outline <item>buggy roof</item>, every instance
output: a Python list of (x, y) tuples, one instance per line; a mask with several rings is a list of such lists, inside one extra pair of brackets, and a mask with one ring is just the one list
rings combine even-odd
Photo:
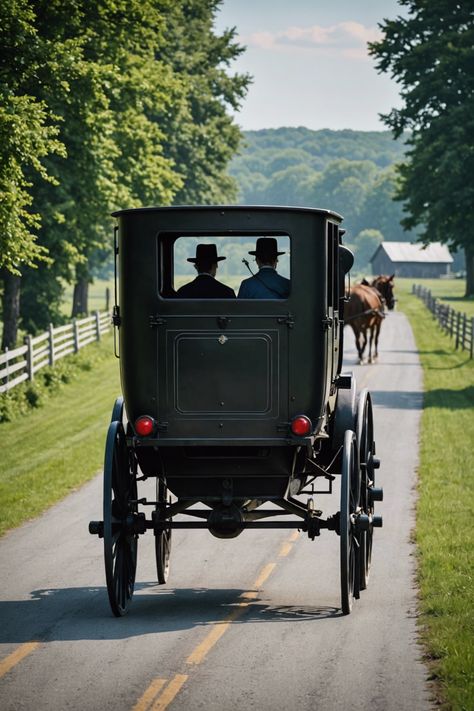
[(184, 205), (180, 206), (154, 207), (128, 208), (112, 212), (112, 216), (117, 217), (124, 214), (143, 212), (194, 211), (240, 211), (244, 212), (253, 211), (265, 211), (272, 212), (276, 211), (287, 212), (302, 212), (312, 214), (319, 214), (333, 217), (340, 221), (344, 218), (338, 213), (328, 209), (307, 207), (287, 206), (261, 205)]

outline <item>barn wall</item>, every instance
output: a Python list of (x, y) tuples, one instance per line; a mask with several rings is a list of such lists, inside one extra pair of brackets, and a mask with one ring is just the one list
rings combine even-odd
[(393, 263), (386, 254), (381, 251), (375, 257), (372, 262), (372, 271), (374, 275), (383, 274), (390, 274), (395, 273), (395, 276), (415, 278), (437, 278), (450, 273), (450, 265), (442, 263), (429, 263), (419, 262)]

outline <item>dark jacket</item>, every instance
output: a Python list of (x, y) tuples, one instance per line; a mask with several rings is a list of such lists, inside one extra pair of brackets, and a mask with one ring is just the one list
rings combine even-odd
[(235, 298), (235, 292), (229, 287), (216, 280), (215, 278), (208, 274), (199, 274), (193, 281), (180, 287), (177, 292), (178, 298)]

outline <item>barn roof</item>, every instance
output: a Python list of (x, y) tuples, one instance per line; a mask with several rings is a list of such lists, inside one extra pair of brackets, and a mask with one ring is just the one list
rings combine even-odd
[(426, 263), (452, 263), (453, 259), (450, 254), (447, 246), (438, 242), (432, 243), (425, 247), (420, 244), (414, 244), (403, 242), (382, 242), (370, 260), (372, 262), (380, 250), (384, 251), (393, 263), (411, 263), (415, 262)]

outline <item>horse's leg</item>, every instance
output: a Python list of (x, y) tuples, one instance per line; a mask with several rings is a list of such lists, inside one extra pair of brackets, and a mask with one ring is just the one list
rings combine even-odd
[(379, 319), (376, 324), (375, 331), (375, 348), (374, 359), (378, 359), (378, 342), (381, 326), (382, 321), (383, 320)]
[(361, 361), (360, 340), (360, 331), (353, 322), (352, 324), (351, 322), (351, 326), (353, 330), (355, 339), (356, 348), (358, 353), (359, 361), (360, 363)]
[(364, 329), (361, 329), (362, 343), (359, 353), (359, 361), (362, 365), (363, 361), (363, 356), (367, 343), (367, 331), (364, 327)]
[(370, 334), (369, 345), (368, 362), (371, 363), (373, 362), (372, 353), (372, 348), (374, 336), (374, 328), (372, 324), (369, 328)]

